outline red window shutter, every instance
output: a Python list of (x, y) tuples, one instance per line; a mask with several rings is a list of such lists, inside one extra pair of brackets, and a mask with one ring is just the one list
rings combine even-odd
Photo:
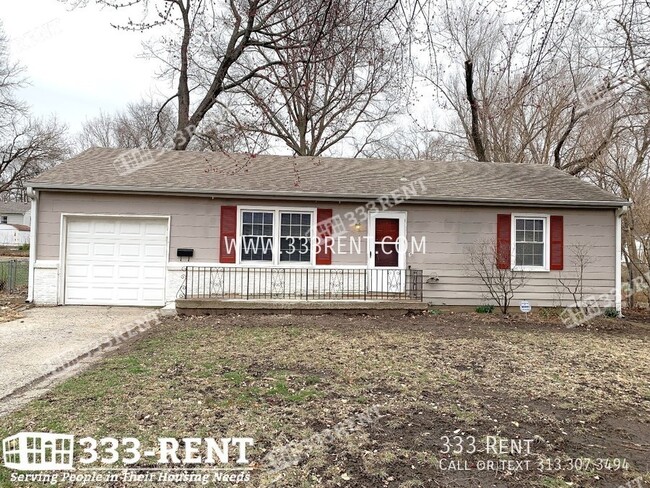
[(511, 214), (497, 214), (497, 244), (496, 248), (497, 256), (497, 265), (498, 269), (509, 269), (511, 266)]
[(319, 247), (316, 257), (316, 265), (330, 265), (332, 261), (331, 250), (328, 244), (331, 244), (332, 228), (332, 219), (333, 213), (332, 209), (317, 208), (317, 223), (316, 227)]
[(563, 252), (564, 248), (563, 237), (563, 216), (552, 215), (550, 218), (550, 270), (563, 270)]
[(220, 263), (236, 263), (236, 247), (237, 225), (237, 206), (221, 206), (220, 227), (219, 256)]

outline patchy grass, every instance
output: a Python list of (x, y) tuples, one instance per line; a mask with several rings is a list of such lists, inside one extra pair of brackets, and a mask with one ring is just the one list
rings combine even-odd
[[(62, 384), (22, 410), (0, 420), (0, 438), (21, 431), (70, 432), (79, 437), (138, 437), (144, 449), (154, 447), (158, 437), (254, 437), (255, 445), (248, 451), (254, 470), (249, 486), (462, 487), (472, 486), (553, 487), (619, 486), (640, 476), (650, 483), (650, 327), (644, 322), (601, 318), (585, 328), (567, 329), (552, 321), (442, 312), (434, 315), (395, 318), (371, 317), (247, 316), (179, 318), (169, 319), (139, 341)], [(262, 460), (268, 451), (294, 441), (303, 441), (376, 406), (382, 417), (345, 435), (309, 446), (302, 452), (299, 464), (273, 475)], [(532, 439), (529, 453), (486, 453), (486, 436), (509, 440)], [(445, 437), (462, 436), (464, 451), (456, 455), (445, 453)], [(617, 470), (596, 466), (597, 459), (624, 459), (628, 468)], [(503, 462), (504, 470), (479, 470), (486, 461)], [(576, 457), (594, 460), (580, 468), (570, 467)], [(8, 470), (0, 470), (0, 486), (10, 486)], [(470, 436), (474, 437), (477, 451), (469, 453)], [(529, 469), (517, 468), (525, 461), (529, 461)], [(451, 460), (461, 469), (449, 470)]]

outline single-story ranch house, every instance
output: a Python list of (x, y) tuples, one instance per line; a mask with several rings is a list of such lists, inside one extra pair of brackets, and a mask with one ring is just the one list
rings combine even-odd
[(515, 300), (528, 300), (534, 307), (572, 304), (570, 296), (558, 285), (558, 277), (574, 274), (572, 248), (587, 247), (590, 258), (583, 276), (586, 294), (615, 296), (620, 310), (620, 217), (629, 203), (593, 185), (548, 166), (476, 162), (450, 162), (274, 156), (153, 150), (92, 148), (41, 175), (28, 184), (32, 201), (32, 222), (29, 300), (37, 304), (72, 304), (162, 306), (181, 298), (204, 297), (228, 300), (373, 300), (414, 299), (438, 305), (477, 305), (488, 302), (486, 287), (468, 266), (481, 246), (494, 246), (498, 269), (525, 272), (526, 284), (516, 292)]

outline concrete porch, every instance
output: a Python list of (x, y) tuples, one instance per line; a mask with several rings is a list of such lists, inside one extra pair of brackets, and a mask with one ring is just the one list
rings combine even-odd
[(313, 315), (330, 314), (366, 314), (403, 315), (409, 313), (421, 313), (428, 309), (428, 304), (418, 300), (312, 300), (256, 300), (234, 299), (200, 298), (176, 299), (176, 310), (179, 315), (223, 314), (243, 312), (248, 313), (271, 314), (309, 314)]

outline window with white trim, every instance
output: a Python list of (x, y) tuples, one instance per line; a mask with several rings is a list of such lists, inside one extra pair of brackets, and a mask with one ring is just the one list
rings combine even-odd
[(281, 223), (280, 232), (280, 262), (311, 262), (311, 241), (310, 237), (312, 224), (311, 213), (287, 212), (280, 212), (280, 219)]
[(514, 260), (515, 266), (523, 268), (533, 268), (546, 269), (548, 241), (547, 236), (547, 219), (544, 217), (515, 217), (514, 255)]
[(290, 263), (311, 263), (313, 258), (312, 239), (313, 231), (314, 211), (308, 210), (286, 210), (262, 208), (258, 209), (241, 209), (240, 214), (240, 262), (247, 262), (271, 264)]
[(269, 262), (273, 260), (273, 230), (274, 212), (254, 211), (242, 211), (241, 250), (241, 261), (267, 261)]

